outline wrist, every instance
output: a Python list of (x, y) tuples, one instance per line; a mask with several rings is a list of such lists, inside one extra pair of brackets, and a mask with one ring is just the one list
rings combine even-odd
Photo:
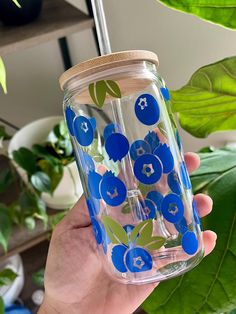
[(78, 304), (69, 304), (60, 302), (56, 300), (54, 300), (45, 295), (44, 298), (43, 302), (39, 309), (38, 314), (64, 314), (68, 313), (73, 314), (78, 314), (83, 313), (78, 310)]

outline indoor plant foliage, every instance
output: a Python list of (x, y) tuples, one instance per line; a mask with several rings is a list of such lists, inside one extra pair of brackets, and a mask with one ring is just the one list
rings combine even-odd
[[(0, 270), (0, 287), (5, 286), (10, 284), (16, 279), (17, 275), (17, 274), (13, 272), (10, 268), (6, 268), (2, 270)], [(0, 314), (4, 314), (5, 312), (4, 307), (4, 303), (2, 298), (0, 295)]]

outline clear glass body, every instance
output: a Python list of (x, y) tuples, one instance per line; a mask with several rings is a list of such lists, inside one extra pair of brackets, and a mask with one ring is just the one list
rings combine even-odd
[(64, 103), (65, 118), (70, 132), (79, 171), (98, 248), (106, 270), (115, 278), (124, 283), (139, 284), (164, 280), (181, 274), (189, 270), (199, 263), (204, 253), (200, 222), (191, 189), (191, 185), (184, 160), (180, 137), (172, 114), (169, 93), (154, 64), (144, 61), (130, 61), (121, 66), (101, 68), (89, 76), (72, 78), (66, 85)]

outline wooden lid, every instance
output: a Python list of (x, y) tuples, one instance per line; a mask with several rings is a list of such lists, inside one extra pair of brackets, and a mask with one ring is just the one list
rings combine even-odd
[(63, 73), (59, 79), (60, 86), (63, 91), (65, 85), (69, 80), (78, 75), (89, 75), (95, 72), (93, 70), (103, 67), (109, 66), (109, 67), (122, 65), (127, 62), (132, 61), (148, 61), (153, 63), (157, 66), (159, 65), (158, 56), (154, 53), (149, 51), (141, 50), (133, 50), (127, 51), (118, 52), (98, 57), (85, 61), (76, 65)]

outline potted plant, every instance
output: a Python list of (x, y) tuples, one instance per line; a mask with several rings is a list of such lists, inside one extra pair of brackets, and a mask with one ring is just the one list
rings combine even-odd
[(21, 129), (14, 135), (9, 144), (8, 151), (9, 156), (13, 159), (17, 170), (25, 182), (30, 183), (35, 190), (49, 208), (60, 209), (70, 208), (82, 194), (82, 188), (68, 132), (65, 124), (60, 115), (56, 117), (49, 117), (37, 120), (27, 125)]

